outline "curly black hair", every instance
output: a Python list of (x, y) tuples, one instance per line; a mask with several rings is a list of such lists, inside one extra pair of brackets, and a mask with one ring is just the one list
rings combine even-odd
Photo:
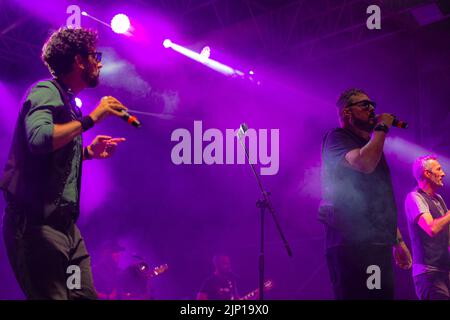
[(98, 38), (97, 32), (93, 30), (81, 28), (71, 28), (63, 27), (53, 33), (43, 46), (41, 58), (53, 76), (59, 76), (69, 73), (72, 69), (73, 63), (76, 55), (86, 55), (96, 47)]

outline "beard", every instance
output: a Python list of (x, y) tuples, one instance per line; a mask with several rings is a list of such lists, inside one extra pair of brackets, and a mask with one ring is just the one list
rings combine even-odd
[(352, 119), (353, 125), (359, 129), (365, 131), (369, 133), (372, 133), (376, 125), (376, 119), (374, 114), (371, 114), (368, 120), (366, 121), (365, 121), (355, 118)]
[(93, 68), (88, 67), (83, 70), (82, 77), (83, 81), (87, 84), (87, 87), (92, 88), (96, 87), (99, 83), (99, 73), (97, 74), (95, 74)]
[(443, 181), (442, 179), (434, 174), (433, 173), (433, 177), (430, 179), (433, 184), (438, 187), (442, 187), (444, 186)]

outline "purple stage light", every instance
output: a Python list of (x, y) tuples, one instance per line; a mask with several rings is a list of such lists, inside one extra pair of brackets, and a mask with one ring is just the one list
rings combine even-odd
[(116, 14), (111, 21), (111, 27), (114, 32), (119, 34), (123, 34), (128, 32), (131, 26), (129, 18), (124, 14)]

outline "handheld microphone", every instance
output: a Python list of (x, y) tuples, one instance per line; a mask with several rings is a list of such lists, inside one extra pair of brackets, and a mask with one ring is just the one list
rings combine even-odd
[(404, 121), (399, 120), (396, 118), (395, 117), (392, 123), (392, 126), (399, 128), (405, 129), (408, 128), (408, 123)]
[(126, 111), (122, 110), (122, 114), (121, 118), (128, 122), (128, 124), (129, 124), (137, 128), (141, 127), (141, 123), (137, 118), (137, 117), (131, 115)]

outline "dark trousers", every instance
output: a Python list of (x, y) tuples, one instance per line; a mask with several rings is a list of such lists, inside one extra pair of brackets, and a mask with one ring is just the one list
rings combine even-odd
[[(25, 215), (12, 209), (12, 206), (7, 206), (3, 220), (3, 236), (9, 260), (17, 280), (27, 299), (73, 300), (78, 299), (97, 299), (97, 295), (93, 285), (91, 270), (90, 257), (86, 249), (85, 243), (77, 227), (73, 222), (69, 225), (65, 232), (57, 230), (53, 227), (48, 225), (31, 225)], [(72, 281), (75, 274), (73, 268), (79, 269), (80, 289), (74, 288), (76, 281)]]
[(450, 300), (450, 272), (428, 272), (414, 276), (414, 283), (417, 296), (421, 300)]
[[(363, 246), (339, 246), (328, 249), (326, 255), (328, 267), (335, 297), (338, 300), (390, 300), (394, 299), (394, 281), (392, 259), (392, 247), (388, 246), (365, 245)], [(374, 280), (379, 274), (379, 288), (373, 288)], [(379, 273), (374, 271), (374, 267), (369, 266), (375, 266), (379, 267)]]

